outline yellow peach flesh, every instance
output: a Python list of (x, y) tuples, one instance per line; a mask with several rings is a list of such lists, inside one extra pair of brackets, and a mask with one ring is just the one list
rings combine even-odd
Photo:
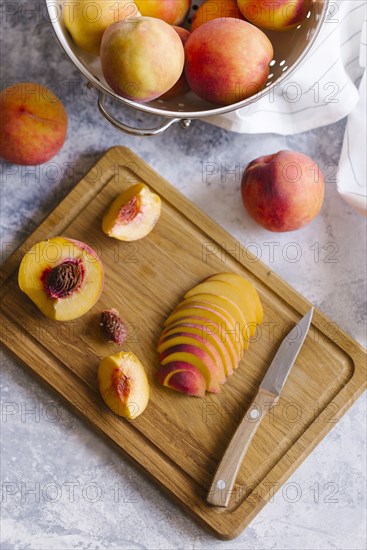
[[(87, 312), (97, 301), (103, 289), (104, 277), (102, 264), (93, 250), (87, 245), (78, 241), (61, 237), (57, 237), (36, 244), (24, 255), (19, 269), (18, 280), (19, 286), (45, 315), (51, 319), (61, 321), (66, 321), (78, 318)], [(80, 263), (83, 269), (83, 277), (80, 285), (77, 289), (64, 297), (57, 298), (49, 295), (45, 286), (45, 274), (49, 273), (52, 269), (70, 260)]]
[(149, 383), (143, 366), (137, 357), (132, 352), (121, 352), (105, 357), (100, 363), (98, 373), (99, 390), (102, 397), (107, 406), (117, 415), (130, 419), (134, 419), (144, 412), (149, 402)]
[(189, 305), (193, 300), (207, 303), (219, 307), (223, 310), (228, 312), (231, 317), (239, 328), (241, 335), (248, 344), (250, 336), (255, 332), (255, 327), (252, 327), (247, 320), (248, 312), (244, 313), (237, 304), (237, 303), (230, 299), (226, 296), (209, 293), (203, 293), (199, 291), (197, 294), (194, 294), (190, 297), (184, 299), (180, 304)]
[(242, 276), (235, 273), (221, 273), (211, 276), (206, 280), (222, 281), (226, 282), (240, 288), (243, 293), (251, 297), (255, 307), (256, 323), (261, 324), (263, 320), (263, 308), (257, 291), (253, 284), (246, 279)]
[[(184, 322), (190, 319), (195, 320), (214, 328), (227, 349), (229, 354), (233, 355), (234, 359), (234, 364), (236, 368), (243, 352), (241, 345), (242, 339), (239, 333), (236, 329), (234, 323), (204, 303), (194, 303), (189, 307), (177, 308), (168, 318), (164, 324), (167, 329), (178, 323)], [(228, 372), (225, 373), (228, 377)]]
[[(221, 296), (227, 298), (239, 307), (242, 313), (248, 324), (250, 335), (255, 334), (256, 322), (256, 316), (254, 304), (251, 298), (241, 292), (238, 288), (227, 282), (211, 280), (207, 280), (190, 290), (185, 296), (185, 298), (190, 298), (199, 293), (206, 293)], [(247, 323), (245, 328), (244, 326), (243, 335), (246, 341), (245, 333), (246, 334)]]
[(136, 184), (117, 197), (110, 206), (103, 217), (102, 226), (103, 231), (109, 236), (124, 241), (134, 241), (143, 238), (149, 234), (156, 224), (160, 216), (161, 210), (161, 200), (159, 196), (149, 190), (147, 186), (143, 184)]
[(237, 365), (237, 354), (232, 347), (227, 348), (226, 344), (222, 340), (219, 334), (213, 334), (212, 330), (212, 326), (208, 326), (208, 322), (202, 321), (196, 318), (184, 318), (181, 320), (165, 328), (160, 337), (158, 344), (168, 336), (183, 333), (192, 333), (201, 337), (206, 341), (210, 342), (217, 350), (221, 357), (222, 362), (225, 367), (226, 377), (232, 374)]

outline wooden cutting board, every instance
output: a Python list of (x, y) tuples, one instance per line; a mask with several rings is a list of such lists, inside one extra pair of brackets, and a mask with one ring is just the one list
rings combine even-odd
[[(229, 235), (128, 149), (116, 146), (105, 155), (16, 252), (8, 260), (2, 270), (1, 339), (7, 348), (67, 400), (76, 411), (104, 434), (148, 473), (193, 516), (220, 538), (229, 539), (238, 535), (353, 403), (366, 387), (365, 350), (316, 309), (312, 327), (278, 404), (264, 419), (242, 465), (228, 509), (217, 509), (206, 505), (205, 496), (217, 464), (269, 365), (284, 335), (312, 305), (254, 257)], [(159, 386), (155, 380), (158, 359), (155, 347), (164, 320), (186, 291), (209, 275), (230, 270), (243, 275), (253, 282), (259, 292), (265, 311), (264, 322), (237, 370), (218, 394), (199, 399), (185, 396)], [(23, 255), (35, 242), (58, 235), (75, 238), (86, 242), (98, 251), (105, 267), (106, 280), (103, 294), (97, 305), (83, 317), (71, 322), (60, 323), (47, 320), (17, 286), (17, 270)], [(100, 358), (120, 349), (101, 338), (98, 323), (100, 310), (115, 306), (129, 323), (128, 339), (123, 349), (133, 351), (145, 365), (151, 388), (150, 404), (142, 417), (130, 422), (116, 416), (105, 407), (97, 391), (97, 369)], [(134, 183), (143, 181), (162, 197), (163, 204), (162, 216), (153, 232), (141, 242), (123, 243), (106, 237), (101, 230), (101, 218), (106, 208), (117, 194)]]

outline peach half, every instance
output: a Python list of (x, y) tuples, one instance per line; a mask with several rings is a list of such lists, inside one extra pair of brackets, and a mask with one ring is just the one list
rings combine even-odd
[(105, 234), (122, 241), (135, 241), (143, 238), (151, 232), (159, 219), (161, 212), (161, 200), (159, 196), (154, 193), (144, 184), (136, 184), (125, 191), (114, 200), (107, 210), (103, 218), (102, 224), (102, 228)]
[(27, 294), (44, 315), (53, 320), (64, 321), (72, 320), (82, 316), (96, 304), (103, 289), (104, 279), (104, 272), (102, 264), (96, 252), (85, 243), (64, 237), (56, 237), (37, 243), (26, 253), (21, 262), (18, 277), (18, 283), (21, 290)]
[(181, 393), (197, 397), (204, 397), (206, 389), (206, 381), (201, 372), (189, 363), (174, 361), (176, 362), (171, 362), (159, 368), (157, 372), (157, 380), (164, 386), (175, 390)]
[(146, 409), (149, 399), (149, 385), (146, 373), (142, 364), (136, 356), (131, 352), (120, 352), (103, 358), (99, 365), (98, 376), (99, 391), (106, 405), (117, 415), (130, 419), (135, 419)]

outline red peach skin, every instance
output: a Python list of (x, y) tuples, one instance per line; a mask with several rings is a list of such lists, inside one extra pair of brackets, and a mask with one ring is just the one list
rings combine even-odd
[(241, 188), (243, 203), (250, 216), (259, 224), (270, 231), (279, 232), (293, 231), (302, 228), (313, 220), (319, 212), (323, 203), (324, 195), (324, 177), (317, 164), (309, 157), (300, 153), (285, 150), (272, 155), (261, 157), (253, 161), (248, 165), (243, 174)]
[(39, 84), (27, 82), (16, 84), (3, 90), (0, 95), (0, 156), (9, 162), (21, 165), (37, 165), (42, 164), (54, 157), (64, 144), (66, 137), (68, 120), (66, 111), (60, 100), (47, 88)]
[(306, 18), (308, 13), (311, 8), (313, 0), (238, 0), (238, 6), (243, 16), (254, 25), (264, 29), (279, 31), (286, 31), (300, 24)]
[(179, 25), (183, 23), (190, 8), (191, 0), (135, 0), (135, 3), (142, 15), (161, 19), (162, 20), (171, 25)]
[(181, 344), (179, 345), (174, 345), (170, 347), (165, 350), (160, 352), (160, 358), (161, 362), (165, 361), (168, 357), (174, 354), (178, 354), (182, 353), (189, 354), (195, 356), (203, 362), (211, 376), (211, 380), (215, 381), (218, 380), (220, 384), (224, 384), (226, 379), (222, 365), (216, 363), (210, 354), (206, 351), (192, 344)]
[[(236, 361), (237, 357), (232, 348), (228, 349), (218, 333), (220, 332), (217, 326), (212, 325), (208, 327), (208, 323), (197, 318), (186, 318), (166, 328), (162, 333), (159, 342), (167, 336), (176, 334), (182, 331), (189, 331), (195, 334), (203, 335), (204, 340), (212, 342), (221, 356), (226, 375), (229, 376), (233, 374), (233, 370), (237, 367)], [(216, 331), (213, 334), (212, 328)]]
[(243, 16), (239, 8), (236, 0), (206, 0), (193, 15), (191, 29), (193, 31), (201, 25), (211, 20), (215, 19), (234, 18), (243, 19)]
[(101, 47), (101, 62), (103, 74), (108, 84), (116, 93), (125, 98), (139, 102), (145, 102), (150, 101), (164, 94), (174, 86), (181, 76), (184, 66), (184, 49), (180, 38), (175, 30), (168, 24), (161, 20), (150, 17), (140, 17), (135, 19), (115, 23), (108, 28), (103, 35)]
[(271, 42), (261, 30), (247, 22), (232, 18), (225, 19), (215, 19), (205, 23), (192, 32), (185, 45), (185, 72), (188, 83), (191, 88), (198, 96), (207, 101), (215, 104), (228, 105), (241, 101), (260, 91), (266, 84), (269, 73), (269, 64), (273, 57), (273, 48)]
[(201, 372), (189, 363), (175, 361), (160, 367), (157, 372), (157, 380), (164, 386), (168, 387), (184, 394), (199, 397), (205, 397), (206, 382), (204, 377)]
[[(167, 92), (161, 96), (161, 99), (167, 100), (178, 97), (184, 95), (191, 90), (188, 84), (186, 79), (184, 69), (180, 78), (172, 88)], [(181, 27), (173, 26), (176, 31), (181, 39), (183, 46), (184, 46), (187, 40), (191, 33), (187, 30)]]

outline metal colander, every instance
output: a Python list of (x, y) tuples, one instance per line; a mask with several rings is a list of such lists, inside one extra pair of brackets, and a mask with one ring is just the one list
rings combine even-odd
[[(98, 90), (98, 105), (100, 111), (110, 123), (124, 132), (135, 135), (156, 135), (161, 133), (174, 123), (179, 122), (185, 127), (189, 126), (192, 119), (227, 113), (244, 107), (254, 102), (268, 94), (295, 70), (301, 63), (315, 41), (327, 15), (330, 0), (314, 0), (310, 10), (304, 22), (295, 28), (284, 32), (264, 31), (271, 41), (274, 49), (274, 58), (271, 63), (269, 78), (265, 89), (245, 100), (228, 106), (220, 106), (209, 103), (201, 99), (192, 92), (168, 100), (156, 99), (145, 104), (138, 103), (118, 96), (107, 84), (102, 73), (99, 57), (88, 54), (77, 47), (66, 29), (61, 16), (64, 0), (45, 0), (52, 25), (61, 45), (71, 60), (83, 74), (91, 85)], [(133, 128), (118, 120), (107, 111), (106, 99), (109, 95), (123, 106), (128, 106), (141, 111), (164, 117), (162, 124), (155, 128), (145, 129)], [(203, 2), (194, 0), (187, 21)]]

